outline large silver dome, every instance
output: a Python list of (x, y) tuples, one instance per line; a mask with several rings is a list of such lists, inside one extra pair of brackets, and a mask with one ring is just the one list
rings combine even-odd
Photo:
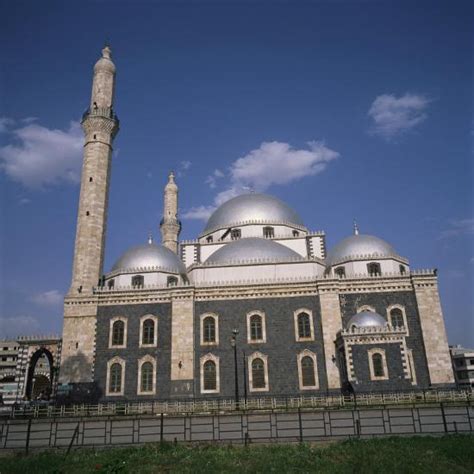
[(297, 213), (286, 204), (275, 197), (263, 194), (253, 193), (249, 194), (244, 194), (233, 198), (221, 205), (210, 217), (204, 230), (201, 235), (203, 235), (216, 230), (253, 222), (261, 224), (288, 224), (305, 229), (303, 223)]
[(357, 234), (346, 238), (343, 240), (330, 251), (326, 260), (327, 265), (333, 265), (349, 259), (349, 257), (362, 256), (367, 256), (368, 258), (383, 257), (397, 255), (395, 249), (387, 242), (377, 237), (371, 235)]
[(218, 264), (237, 262), (262, 260), (260, 261), (286, 261), (303, 260), (303, 257), (291, 249), (272, 240), (260, 238), (243, 238), (227, 244), (215, 252), (207, 259), (205, 263)]
[(377, 313), (370, 311), (363, 311), (352, 316), (347, 323), (346, 327), (350, 329), (354, 326), (359, 328), (362, 327), (383, 327), (387, 325), (387, 321), (383, 317)]
[(159, 268), (174, 273), (185, 274), (186, 270), (184, 265), (177, 255), (167, 248), (161, 245), (157, 245), (153, 243), (146, 244), (133, 247), (126, 251), (116, 262), (112, 268), (111, 272), (134, 270), (148, 268)]

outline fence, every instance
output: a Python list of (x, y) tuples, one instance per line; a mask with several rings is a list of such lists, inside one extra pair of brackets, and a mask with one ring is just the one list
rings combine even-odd
[(252, 410), (265, 410), (309, 408), (322, 409), (355, 408), (365, 406), (410, 405), (416, 405), (428, 403), (440, 403), (469, 402), (474, 400), (473, 392), (469, 391), (445, 390), (447, 391), (421, 391), (386, 393), (371, 393), (352, 395), (281, 397), (268, 397), (241, 399), (238, 403), (233, 399), (203, 399), (164, 401), (147, 401), (124, 403), (111, 403), (68, 405), (33, 405), (14, 407), (4, 415), (14, 418), (45, 418), (79, 416), (99, 416), (159, 414), (181, 414), (227, 412), (239, 410), (247, 411)]
[(0, 445), (1, 449), (20, 450), (83, 447), (103, 447), (169, 441), (196, 442), (218, 442), (244, 444), (267, 442), (298, 442), (348, 438), (353, 437), (371, 437), (393, 435), (436, 435), (450, 433), (472, 433), (474, 421), (474, 408), (470, 403), (447, 405), (442, 403), (438, 406), (367, 408), (333, 410), (299, 409), (291, 411), (245, 412), (228, 413), (167, 415), (163, 413), (155, 415), (109, 416), (100, 418), (12, 419), (0, 421)]

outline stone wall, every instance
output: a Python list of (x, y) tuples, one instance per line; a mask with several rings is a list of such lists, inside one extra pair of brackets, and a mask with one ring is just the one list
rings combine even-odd
[[(376, 312), (385, 317), (386, 317), (386, 310), (390, 305), (397, 304), (402, 305), (405, 309), (409, 333), (409, 335), (406, 339), (408, 349), (412, 349), (418, 388), (428, 388), (430, 383), (424, 348), (424, 339), (420, 324), (420, 320), (417, 303), (414, 292), (406, 291), (392, 292), (362, 293), (344, 294), (340, 296), (342, 318), (344, 326), (360, 307), (366, 305), (373, 307)], [(411, 384), (411, 388), (415, 388)]]
[[(305, 396), (311, 393), (326, 392), (327, 382), (323, 343), (319, 302), (316, 296), (305, 296), (303, 297), (268, 298), (233, 300), (199, 301), (195, 303), (195, 346), (196, 350), (195, 367), (196, 396), (215, 398), (216, 394), (202, 395), (200, 384), (200, 357), (210, 353), (220, 358), (220, 392), (217, 396), (232, 398), (235, 392), (234, 353), (231, 344), (232, 331), (235, 327), (239, 332), (237, 339), (237, 359), (240, 397), (244, 395), (244, 357), (258, 351), (268, 357), (269, 392), (258, 392), (257, 396), (263, 397), (267, 393), (273, 395), (302, 393), (299, 389), (297, 361), (297, 354), (307, 348), (317, 355), (317, 368), (319, 380), (319, 391), (304, 390)], [(219, 345), (215, 347), (200, 346), (200, 316), (205, 313), (215, 313), (219, 319)], [(315, 337), (315, 341), (296, 342), (294, 319), (294, 311), (303, 308), (312, 310)], [(265, 313), (266, 325), (266, 343), (247, 343), (247, 313), (257, 310)], [(248, 396), (252, 394), (248, 389)]]
[[(168, 399), (170, 395), (170, 371), (171, 349), (171, 304), (167, 303), (160, 304), (141, 304), (99, 307), (97, 318), (97, 335), (94, 378), (100, 390), (102, 400), (116, 401), (131, 400)], [(138, 373), (138, 360), (148, 354), (156, 359), (157, 367), (156, 395), (137, 395)], [(125, 387), (124, 396), (106, 396), (107, 362), (116, 355), (126, 361), (125, 378)], [(145, 348), (139, 348), (140, 318), (148, 314), (158, 317), (158, 332), (157, 347)], [(126, 348), (109, 348), (109, 341), (110, 319), (117, 316), (127, 317), (127, 335)]]

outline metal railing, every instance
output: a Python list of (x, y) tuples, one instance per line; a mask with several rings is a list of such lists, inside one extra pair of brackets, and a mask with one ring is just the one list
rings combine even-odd
[(452, 390), (440, 391), (431, 391), (422, 391), (387, 393), (365, 393), (354, 395), (302, 396), (298, 397), (290, 396), (252, 398), (242, 399), (237, 403), (234, 399), (203, 399), (160, 401), (161, 400), (89, 404), (57, 405), (35, 404), (11, 406), (11, 410), (3, 412), (3, 417), (14, 418), (24, 418), (85, 417), (158, 414), (191, 414), (265, 410), (293, 410), (303, 408), (309, 408), (322, 410), (351, 409), (356, 408), (395, 405), (405, 405), (434, 404), (456, 402), (466, 402), (470, 404), (474, 401), (473, 392), (469, 390), (463, 391)]

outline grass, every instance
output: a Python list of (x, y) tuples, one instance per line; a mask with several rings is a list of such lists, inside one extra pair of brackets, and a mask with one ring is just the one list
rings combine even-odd
[(474, 435), (453, 435), (444, 437), (415, 437), (411, 438), (397, 437), (366, 440), (353, 440), (336, 443), (323, 447), (308, 444), (294, 445), (279, 444), (251, 447), (214, 445), (191, 446), (182, 444), (151, 444), (138, 447), (73, 451), (66, 457), (64, 452), (45, 452), (28, 456), (19, 455), (0, 458), (0, 474), (20, 473), (24, 474), (47, 473), (234, 473), (242, 472), (253, 473), (303, 473), (307, 472), (328, 473), (444, 473), (474, 473)]

